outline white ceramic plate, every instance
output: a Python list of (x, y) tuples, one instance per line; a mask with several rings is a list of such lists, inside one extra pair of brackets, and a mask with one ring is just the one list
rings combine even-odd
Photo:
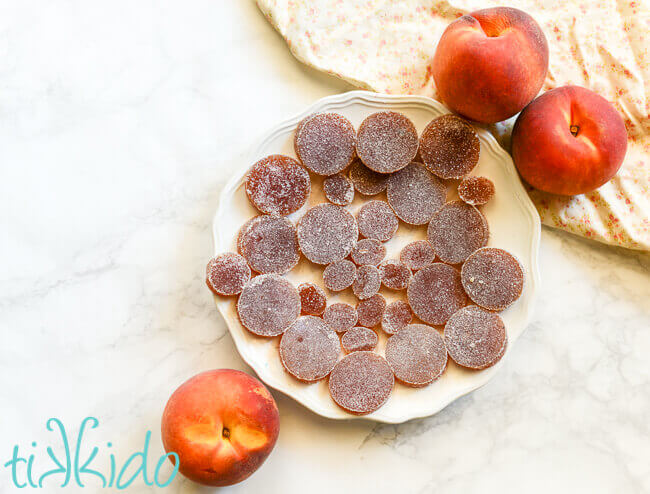
[[(481, 149), (479, 163), (471, 174), (486, 176), (494, 182), (497, 194), (482, 210), (489, 222), (490, 238), (488, 245), (506, 249), (518, 257), (524, 267), (526, 275), (524, 291), (520, 299), (502, 314), (508, 333), (509, 345), (505, 356), (499, 364), (482, 371), (464, 370), (450, 361), (447, 369), (441, 378), (427, 387), (415, 389), (396, 383), (392, 395), (384, 406), (364, 418), (387, 423), (397, 423), (434, 414), (456, 399), (480, 387), (495, 375), (504, 359), (514, 350), (515, 343), (529, 322), (539, 281), (538, 254), (540, 235), (540, 220), (519, 179), (511, 158), (498, 144), (490, 132), (477, 128)], [(417, 96), (391, 96), (362, 91), (354, 91), (321, 99), (300, 114), (278, 125), (253, 146), (247, 161), (241, 163), (224, 189), (213, 223), (213, 230), (216, 253), (236, 250), (236, 239), (240, 226), (257, 213), (246, 197), (243, 180), (249, 167), (259, 159), (269, 154), (280, 153), (295, 157), (293, 146), (294, 130), (300, 120), (311, 113), (331, 111), (345, 115), (356, 128), (368, 115), (383, 109), (399, 111), (408, 116), (420, 132), (430, 120), (449, 111), (441, 104), (429, 98)], [(241, 325), (236, 312), (236, 298), (214, 298), (229, 328), (240, 354), (266, 384), (290, 396), (319, 415), (335, 419), (356, 418), (338, 407), (330, 398), (326, 380), (311, 384), (300, 383), (283, 370), (278, 353), (279, 338), (268, 339), (254, 336)], [(387, 258), (397, 258), (402, 247), (416, 238), (425, 238), (427, 227), (409, 227), (401, 222), (397, 235), (387, 243)], [(295, 284), (310, 281), (322, 286), (322, 269), (302, 258), (297, 267), (285, 276)], [(289, 218), (295, 223), (309, 207), (325, 201), (321, 187), (322, 179), (312, 175), (313, 187), (308, 203)], [(349, 289), (341, 294), (332, 294), (329, 302), (342, 301), (355, 304), (356, 300)], [(348, 208), (354, 213), (364, 201), (363, 196), (356, 194), (355, 200)], [(448, 200), (454, 199), (456, 182), (448, 182)], [(380, 336), (379, 353), (383, 353), (386, 338), (379, 329)], [(382, 289), (382, 293), (389, 301), (396, 298), (395, 293)]]

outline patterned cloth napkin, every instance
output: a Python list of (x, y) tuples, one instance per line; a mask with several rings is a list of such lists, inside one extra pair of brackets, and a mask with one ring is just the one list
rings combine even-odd
[[(543, 90), (567, 84), (575, 84), (590, 88), (612, 102), (624, 118), (629, 138), (625, 162), (616, 177), (599, 189), (588, 194), (570, 197), (557, 196), (530, 189), (529, 193), (538, 210), (544, 224), (595, 240), (634, 249), (650, 250), (650, 114), (650, 72), (646, 35), (650, 26), (650, 12), (644, 0), (568, 0), (559, 3), (551, 0), (518, 0), (516, 6), (532, 15), (543, 28), (550, 46), (550, 66)], [(490, 0), (400, 0), (257, 0), (258, 6), (286, 41), (292, 53), (306, 64), (346, 80), (359, 87), (383, 93), (421, 94), (437, 98), (435, 87), (427, 66), (435, 51), (437, 41), (448, 24), (461, 15), (483, 8), (498, 6), (501, 2)], [(507, 150), (514, 118), (490, 128)]]

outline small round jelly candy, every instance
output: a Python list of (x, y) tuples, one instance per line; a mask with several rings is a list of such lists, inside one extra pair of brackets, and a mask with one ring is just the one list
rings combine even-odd
[(485, 310), (476, 306), (468, 306), (453, 314), (446, 324), (444, 331), (444, 341), (450, 356), (458, 365), (474, 369), (483, 369), (491, 366), (498, 362), (505, 352), (507, 344), (507, 338), (505, 326), (501, 318), (498, 314)]
[(304, 283), (297, 286), (301, 301), (301, 313), (309, 315), (321, 315), (324, 311), (326, 307), (326, 295), (323, 289), (312, 283)]
[(426, 167), (435, 175), (444, 179), (460, 178), (469, 173), (475, 167), (478, 162), (480, 150), (480, 145), (478, 137), (472, 126), (456, 115), (447, 114), (433, 120), (425, 127), (420, 138), (420, 155)]
[(447, 362), (447, 352), (443, 339), (435, 329), (423, 324), (411, 324), (389, 338), (386, 345), (386, 359), (398, 380), (408, 386), (415, 387), (422, 387), (427, 385), (439, 378), (445, 370)]
[(355, 218), (343, 207), (331, 204), (324, 203), (310, 208), (300, 220), (297, 227), (298, 243), (303, 254), (312, 262), (318, 264), (328, 264), (343, 259), (349, 255), (358, 240), (358, 227)]
[(468, 204), (475, 206), (486, 204), (494, 195), (495, 189), (493, 182), (486, 177), (474, 176), (468, 176), (461, 181), (458, 187), (458, 193), (461, 200)]
[(287, 279), (275, 274), (264, 274), (251, 279), (242, 291), (238, 301), (237, 308), (241, 322), (250, 332), (259, 336), (271, 337), (280, 335), (297, 319), (300, 313), (300, 298), (297, 290)]
[(239, 294), (245, 285), (251, 279), (251, 271), (244, 257), (238, 254), (232, 253), (225, 253), (217, 256), (209, 261), (206, 268), (206, 282), (211, 291), (217, 294), (226, 296)]
[(386, 306), (386, 301), (384, 297), (378, 293), (368, 298), (359, 302), (356, 308), (358, 316), (358, 325), (373, 328), (381, 323)]
[(356, 279), (357, 269), (354, 263), (346, 259), (333, 262), (326, 267), (323, 273), (323, 281), (327, 289), (334, 291), (341, 291), (351, 286)]
[(407, 288), (412, 273), (406, 265), (396, 260), (388, 260), (379, 265), (379, 270), (382, 284), (388, 288), (394, 290), (403, 290)]
[(334, 204), (341, 206), (349, 205), (354, 200), (354, 188), (351, 180), (342, 174), (337, 174), (325, 178), (323, 184), (323, 189), (326, 199)]
[(409, 305), (405, 301), (397, 300), (387, 305), (384, 312), (381, 323), (383, 331), (389, 334), (394, 334), (404, 328), (412, 322), (413, 314)]
[(349, 177), (356, 191), (363, 195), (370, 196), (378, 194), (386, 190), (389, 175), (378, 173), (368, 168), (359, 160), (355, 160), (352, 164), (349, 171)]
[(435, 261), (435, 253), (430, 243), (426, 240), (419, 240), (410, 243), (403, 248), (400, 254), (400, 261), (413, 271), (419, 270), (431, 264)]
[(366, 265), (358, 268), (357, 270), (356, 277), (352, 286), (354, 294), (361, 300), (367, 299), (375, 294), (379, 291), (381, 284), (381, 279), (379, 270), (374, 266)]
[(283, 274), (289, 271), (296, 266), (299, 260), (299, 253), (296, 235), (296, 229), (289, 219), (280, 216), (260, 215), (249, 220), (240, 230), (238, 240), (238, 247), (240, 252), (254, 271), (264, 274), (272, 273)]
[(280, 342), (279, 351), (282, 364), (289, 373), (298, 379), (305, 382), (313, 382), (324, 378), (330, 374), (338, 359), (341, 348), (339, 338), (335, 332), (329, 328), (321, 318), (312, 316), (302, 316), (295, 321), (283, 334)]
[(363, 205), (357, 213), (357, 220), (359, 231), (364, 237), (381, 241), (386, 241), (393, 237), (398, 228), (398, 220), (394, 212), (386, 202), (378, 200), (371, 200)]
[(415, 273), (411, 279), (407, 291), (408, 302), (416, 316), (426, 323), (434, 325), (444, 325), (451, 315), (467, 304), (467, 296), (463, 288), (458, 270), (451, 266), (441, 263), (435, 263)]
[(336, 303), (327, 307), (324, 312), (323, 318), (330, 328), (338, 333), (344, 332), (352, 328), (357, 324), (358, 318), (357, 310), (351, 305), (344, 303)]
[(345, 410), (353, 414), (362, 415), (371, 413), (383, 406), (391, 394), (394, 384), (394, 376), (390, 367), (384, 358), (370, 351), (358, 351), (349, 354), (337, 363), (331, 373), (329, 380), (329, 388), (330, 394), (335, 403)]
[(523, 268), (517, 258), (505, 250), (496, 248), (482, 248), (473, 253), (462, 266), (461, 275), (463, 287), (473, 302), (489, 310), (502, 310), (508, 307), (520, 297), (523, 290), (524, 280)]
[(366, 265), (370, 265), (375, 266), (379, 265), (386, 255), (386, 248), (380, 241), (373, 239), (360, 239), (350, 254), (351, 259), (359, 266)]
[(489, 237), (489, 231), (486, 219), (476, 208), (461, 201), (454, 201), (444, 205), (439, 211), (435, 213), (428, 227), (427, 236), (437, 256), (444, 262), (451, 264), (457, 264), (463, 262), (476, 250), (486, 245)]
[(294, 146), (297, 156), (306, 168), (319, 175), (333, 175), (342, 171), (349, 166), (355, 155), (355, 144), (356, 138), (354, 128), (347, 118), (335, 113), (321, 113), (309, 116), (302, 121), (297, 128), (294, 140)]
[(304, 205), (311, 191), (311, 181), (308, 173), (295, 159), (282, 155), (270, 155), (254, 164), (247, 176), (245, 183), (245, 191), (251, 202), (260, 212), (277, 215), (286, 215), (296, 211)]
[(388, 180), (387, 193), (388, 203), (401, 220), (411, 225), (420, 225), (428, 223), (436, 211), (445, 204), (447, 191), (446, 186), (420, 163), (413, 162), (401, 170), (392, 174)]
[(382, 111), (370, 115), (362, 122), (357, 134), (357, 154), (367, 167), (379, 173), (392, 173), (408, 165), (415, 157), (418, 150), (418, 138), (416, 129), (412, 122), (403, 114), (390, 111)]
[(376, 348), (378, 341), (378, 336), (373, 330), (365, 327), (355, 327), (344, 333), (341, 339), (341, 344), (345, 352), (350, 353), (356, 351), (368, 351)]

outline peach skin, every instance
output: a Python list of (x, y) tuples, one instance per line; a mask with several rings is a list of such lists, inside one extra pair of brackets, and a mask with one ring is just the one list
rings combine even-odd
[(450, 109), (470, 119), (484, 123), (494, 123), (507, 119), (522, 110), (540, 91), (548, 70), (549, 54), (547, 41), (540, 27), (531, 16), (518, 9), (506, 7), (495, 7), (476, 11), (458, 18), (448, 26), (441, 37), (431, 64), (432, 75), (441, 98)]
[(522, 111), (515, 124), (512, 135), (512, 154), (514, 162), (523, 179), (534, 187), (546, 192), (563, 195), (574, 195), (589, 192), (608, 182), (616, 173), (622, 164), (627, 149), (627, 133), (621, 116), (609, 102), (599, 95), (587, 89), (576, 86), (564, 86), (547, 92), (535, 100)]
[(227, 486), (243, 481), (259, 468), (273, 449), (279, 433), (279, 415), (275, 401), (265, 386), (256, 379), (243, 372), (229, 369), (219, 369), (198, 374), (181, 385), (170, 397), (162, 417), (162, 438), (166, 452), (176, 452), (179, 457), (179, 472), (197, 483), (212, 486)]

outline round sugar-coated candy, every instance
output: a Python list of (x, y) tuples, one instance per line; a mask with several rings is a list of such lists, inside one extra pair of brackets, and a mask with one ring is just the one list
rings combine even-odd
[(384, 191), (387, 187), (387, 183), (389, 175), (378, 173), (368, 168), (359, 160), (355, 160), (352, 164), (349, 171), (349, 177), (352, 182), (355, 189), (356, 190), (363, 195), (369, 196), (378, 194)]
[(321, 315), (324, 311), (326, 307), (326, 295), (323, 289), (312, 283), (304, 283), (297, 286), (301, 301), (301, 313), (309, 315)]
[(238, 301), (237, 308), (240, 319), (244, 327), (254, 334), (261, 336), (272, 337), (282, 334), (299, 316), (301, 305), (300, 297), (296, 288), (284, 278), (276, 274), (263, 274), (252, 279), (243, 289)]
[(326, 199), (334, 204), (341, 206), (349, 205), (354, 200), (354, 188), (352, 183), (349, 178), (348, 178), (342, 174), (337, 174), (325, 178), (323, 184), (323, 189)]
[(468, 306), (453, 314), (446, 324), (444, 331), (444, 339), (449, 355), (458, 365), (474, 369), (483, 369), (491, 366), (500, 360), (504, 353), (507, 345), (507, 338), (505, 326), (501, 317), (497, 314), (475, 306)]
[(428, 227), (427, 236), (437, 256), (444, 262), (451, 264), (457, 264), (463, 262), (476, 250), (486, 245), (489, 237), (489, 229), (486, 219), (476, 208), (461, 201), (454, 201), (444, 205), (439, 211), (435, 213)]
[(478, 137), (472, 126), (456, 115), (447, 114), (433, 120), (425, 127), (420, 138), (420, 155), (426, 167), (435, 175), (445, 179), (460, 178), (469, 173), (475, 167), (478, 162), (480, 150), (480, 145)]
[(366, 265), (371, 265), (375, 266), (379, 265), (386, 255), (386, 247), (379, 241), (375, 239), (360, 239), (350, 254), (351, 259), (359, 266)]
[(441, 263), (435, 263), (415, 273), (411, 279), (407, 291), (407, 297), (409, 304), (416, 316), (426, 323), (436, 325), (443, 325), (452, 314), (467, 304), (467, 296), (463, 288), (458, 270), (451, 266)]
[(364, 327), (356, 327), (345, 332), (341, 338), (341, 344), (345, 352), (350, 353), (356, 351), (368, 351), (376, 348), (378, 341), (378, 337), (374, 330)]
[(295, 267), (299, 260), (299, 254), (296, 229), (289, 219), (280, 216), (260, 215), (249, 220), (240, 230), (238, 240), (238, 249), (254, 271), (265, 274), (272, 273), (283, 274)]
[(416, 129), (412, 122), (403, 114), (390, 111), (383, 111), (372, 114), (365, 119), (360, 126), (357, 135), (357, 154), (363, 163), (369, 168), (379, 173), (391, 173), (405, 167), (415, 158), (418, 148), (418, 137)]
[(206, 282), (211, 291), (219, 295), (235, 295), (240, 293), (245, 285), (251, 279), (251, 271), (244, 257), (238, 254), (232, 253), (225, 253), (217, 256), (209, 261), (206, 268)]
[(319, 175), (332, 175), (342, 171), (350, 164), (355, 155), (355, 144), (356, 138), (354, 128), (347, 118), (335, 113), (319, 113), (305, 118), (298, 127), (294, 139), (294, 145), (297, 156), (306, 168)]
[(344, 303), (336, 303), (327, 307), (324, 312), (323, 318), (330, 328), (338, 333), (344, 332), (352, 328), (357, 324), (358, 318), (357, 310), (351, 305)]
[(388, 202), (398, 217), (406, 223), (414, 225), (420, 225), (428, 223), (433, 215), (446, 202), (446, 186), (420, 163), (413, 162), (401, 170), (392, 174), (388, 180), (387, 191)]
[(403, 248), (400, 254), (400, 261), (413, 271), (419, 270), (433, 263), (435, 259), (435, 253), (430, 243), (426, 240), (419, 240), (410, 243)]
[(270, 155), (254, 164), (247, 176), (245, 186), (245, 191), (251, 202), (257, 209), (263, 213), (278, 215), (286, 215), (296, 211), (304, 205), (311, 191), (311, 182), (308, 172), (297, 161), (290, 157), (282, 155)]
[(329, 388), (330, 394), (335, 403), (343, 409), (353, 414), (360, 415), (368, 414), (377, 410), (388, 400), (394, 385), (394, 376), (390, 367), (384, 358), (370, 351), (357, 351), (349, 354), (336, 364), (329, 378)]
[(394, 290), (402, 290), (406, 289), (412, 274), (409, 268), (401, 262), (396, 260), (388, 260), (379, 265), (379, 270), (382, 284), (388, 288)]
[(361, 300), (367, 299), (375, 294), (379, 291), (381, 284), (381, 279), (379, 271), (377, 267), (369, 265), (359, 266), (357, 270), (356, 277), (352, 285), (352, 288), (355, 295)]
[(310, 208), (300, 220), (297, 227), (298, 243), (303, 254), (311, 261), (317, 264), (326, 264), (343, 259), (349, 255), (358, 240), (358, 227), (354, 216), (343, 207), (331, 204), (324, 203)]
[(327, 289), (334, 291), (341, 291), (349, 287), (354, 283), (357, 273), (357, 269), (354, 263), (346, 259), (333, 262), (326, 267), (323, 273), (323, 281)]
[(404, 301), (398, 300), (388, 304), (384, 311), (381, 324), (384, 331), (389, 334), (394, 334), (404, 328), (412, 322), (413, 314), (409, 305)]
[(280, 342), (279, 351), (282, 364), (289, 373), (301, 381), (312, 382), (325, 378), (329, 374), (336, 364), (341, 348), (339, 337), (321, 318), (312, 316), (302, 316), (295, 321), (283, 334)]
[(476, 176), (470, 176), (463, 178), (458, 187), (459, 198), (468, 204), (475, 206), (486, 204), (494, 195), (495, 189), (493, 182), (486, 177)]
[(422, 324), (411, 324), (389, 338), (386, 345), (385, 358), (393, 370), (396, 378), (407, 386), (416, 387), (422, 387), (427, 385), (439, 378), (445, 370), (447, 363), (447, 352), (443, 339), (435, 328)]
[(384, 297), (378, 293), (368, 298), (359, 302), (356, 308), (358, 316), (358, 325), (373, 328), (381, 323), (386, 306), (386, 301)]
[(489, 310), (503, 310), (516, 301), (521, 295), (524, 284), (524, 274), (523, 269), (518, 259), (505, 250), (496, 248), (481, 248), (469, 257), (462, 267), (461, 274), (463, 287), (473, 302)]
[(357, 214), (357, 221), (360, 233), (364, 237), (381, 241), (387, 241), (394, 235), (398, 227), (398, 220), (394, 212), (386, 202), (378, 200), (371, 200), (362, 206)]

